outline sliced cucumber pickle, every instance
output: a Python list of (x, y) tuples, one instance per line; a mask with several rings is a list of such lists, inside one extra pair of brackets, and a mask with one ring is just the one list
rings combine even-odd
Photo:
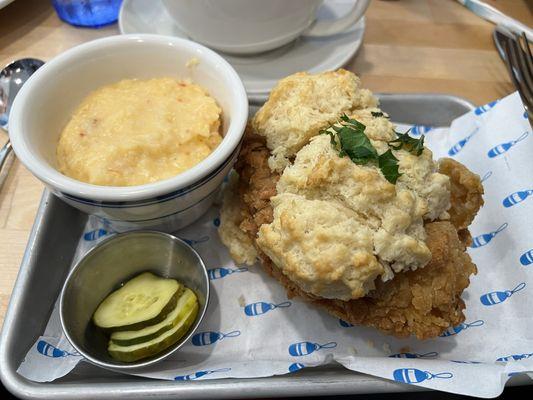
[(93, 315), (93, 323), (102, 329), (116, 331), (129, 330), (137, 330), (162, 322), (176, 306), (179, 292), (182, 287), (176, 280), (159, 277), (149, 272), (145, 272), (132, 279), (119, 289), (113, 292), (102, 301)]
[(192, 308), (197, 304), (197, 300), (196, 296), (192, 290), (185, 288), (178, 300), (175, 308), (167, 316), (164, 320), (158, 323), (139, 330), (114, 332), (111, 335), (111, 341), (116, 344), (122, 346), (129, 346), (152, 340), (179, 324), (189, 313)]
[(108, 351), (112, 357), (119, 361), (130, 362), (153, 356), (168, 348), (185, 335), (195, 320), (198, 312), (198, 302), (195, 302), (193, 306), (178, 324), (150, 341), (128, 346), (122, 346), (117, 344), (111, 340), (109, 342)]

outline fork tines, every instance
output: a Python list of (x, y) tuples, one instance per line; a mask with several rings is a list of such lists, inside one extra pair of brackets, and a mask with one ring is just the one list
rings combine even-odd
[(520, 95), (529, 115), (530, 119), (533, 118), (533, 58), (530, 46), (530, 42), (525, 33), (519, 35), (515, 33), (510, 35), (506, 34), (498, 35), (498, 39), (503, 42), (501, 46), (505, 54), (505, 60), (512, 80)]

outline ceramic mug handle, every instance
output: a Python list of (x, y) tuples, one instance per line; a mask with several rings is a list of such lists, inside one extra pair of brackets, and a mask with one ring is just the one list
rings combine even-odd
[(338, 19), (329, 21), (316, 21), (308, 30), (303, 33), (303, 36), (310, 37), (316, 37), (327, 36), (341, 33), (354, 24), (363, 16), (371, 0), (354, 0), (354, 5), (348, 14)]

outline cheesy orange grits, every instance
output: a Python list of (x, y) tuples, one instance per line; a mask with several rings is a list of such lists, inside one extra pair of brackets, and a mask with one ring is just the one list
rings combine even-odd
[(113, 186), (128, 186), (145, 184), (172, 177), (192, 167), (204, 159), (218, 146), (222, 139), (219, 131), (221, 122), (221, 109), (205, 89), (193, 83), (169, 78), (157, 78), (146, 80), (129, 79), (99, 88), (87, 96), (77, 108), (61, 134), (57, 148), (58, 171), (72, 178), (91, 184)]

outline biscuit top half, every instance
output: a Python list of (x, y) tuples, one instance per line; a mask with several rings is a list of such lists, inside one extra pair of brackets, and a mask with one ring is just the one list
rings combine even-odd
[[(277, 187), (277, 195), (271, 198), (274, 216), (273, 221), (260, 227), (256, 241), (257, 246), (270, 257), (276, 266), (307, 293), (317, 297), (348, 300), (365, 296), (373, 288), (376, 279), (389, 280), (397, 273), (423, 267), (431, 260), (431, 253), (426, 244), (424, 221), (449, 218), (447, 211), (450, 206), (450, 182), (448, 177), (437, 172), (438, 168), (430, 150), (425, 148), (418, 155), (404, 148), (396, 150), (388, 144), (398, 137), (386, 114), (381, 113), (371, 92), (360, 87), (360, 80), (351, 72), (340, 70), (313, 75), (305, 73), (298, 73), (281, 80), (252, 121), (253, 131), (265, 137), (270, 153), (269, 168), (281, 174)], [(390, 183), (376, 163), (358, 164), (338, 152), (328, 135), (319, 133), (326, 127), (337, 122), (343, 113), (365, 126), (364, 132), (379, 156), (390, 150), (397, 160), (399, 175), (395, 183)]]

